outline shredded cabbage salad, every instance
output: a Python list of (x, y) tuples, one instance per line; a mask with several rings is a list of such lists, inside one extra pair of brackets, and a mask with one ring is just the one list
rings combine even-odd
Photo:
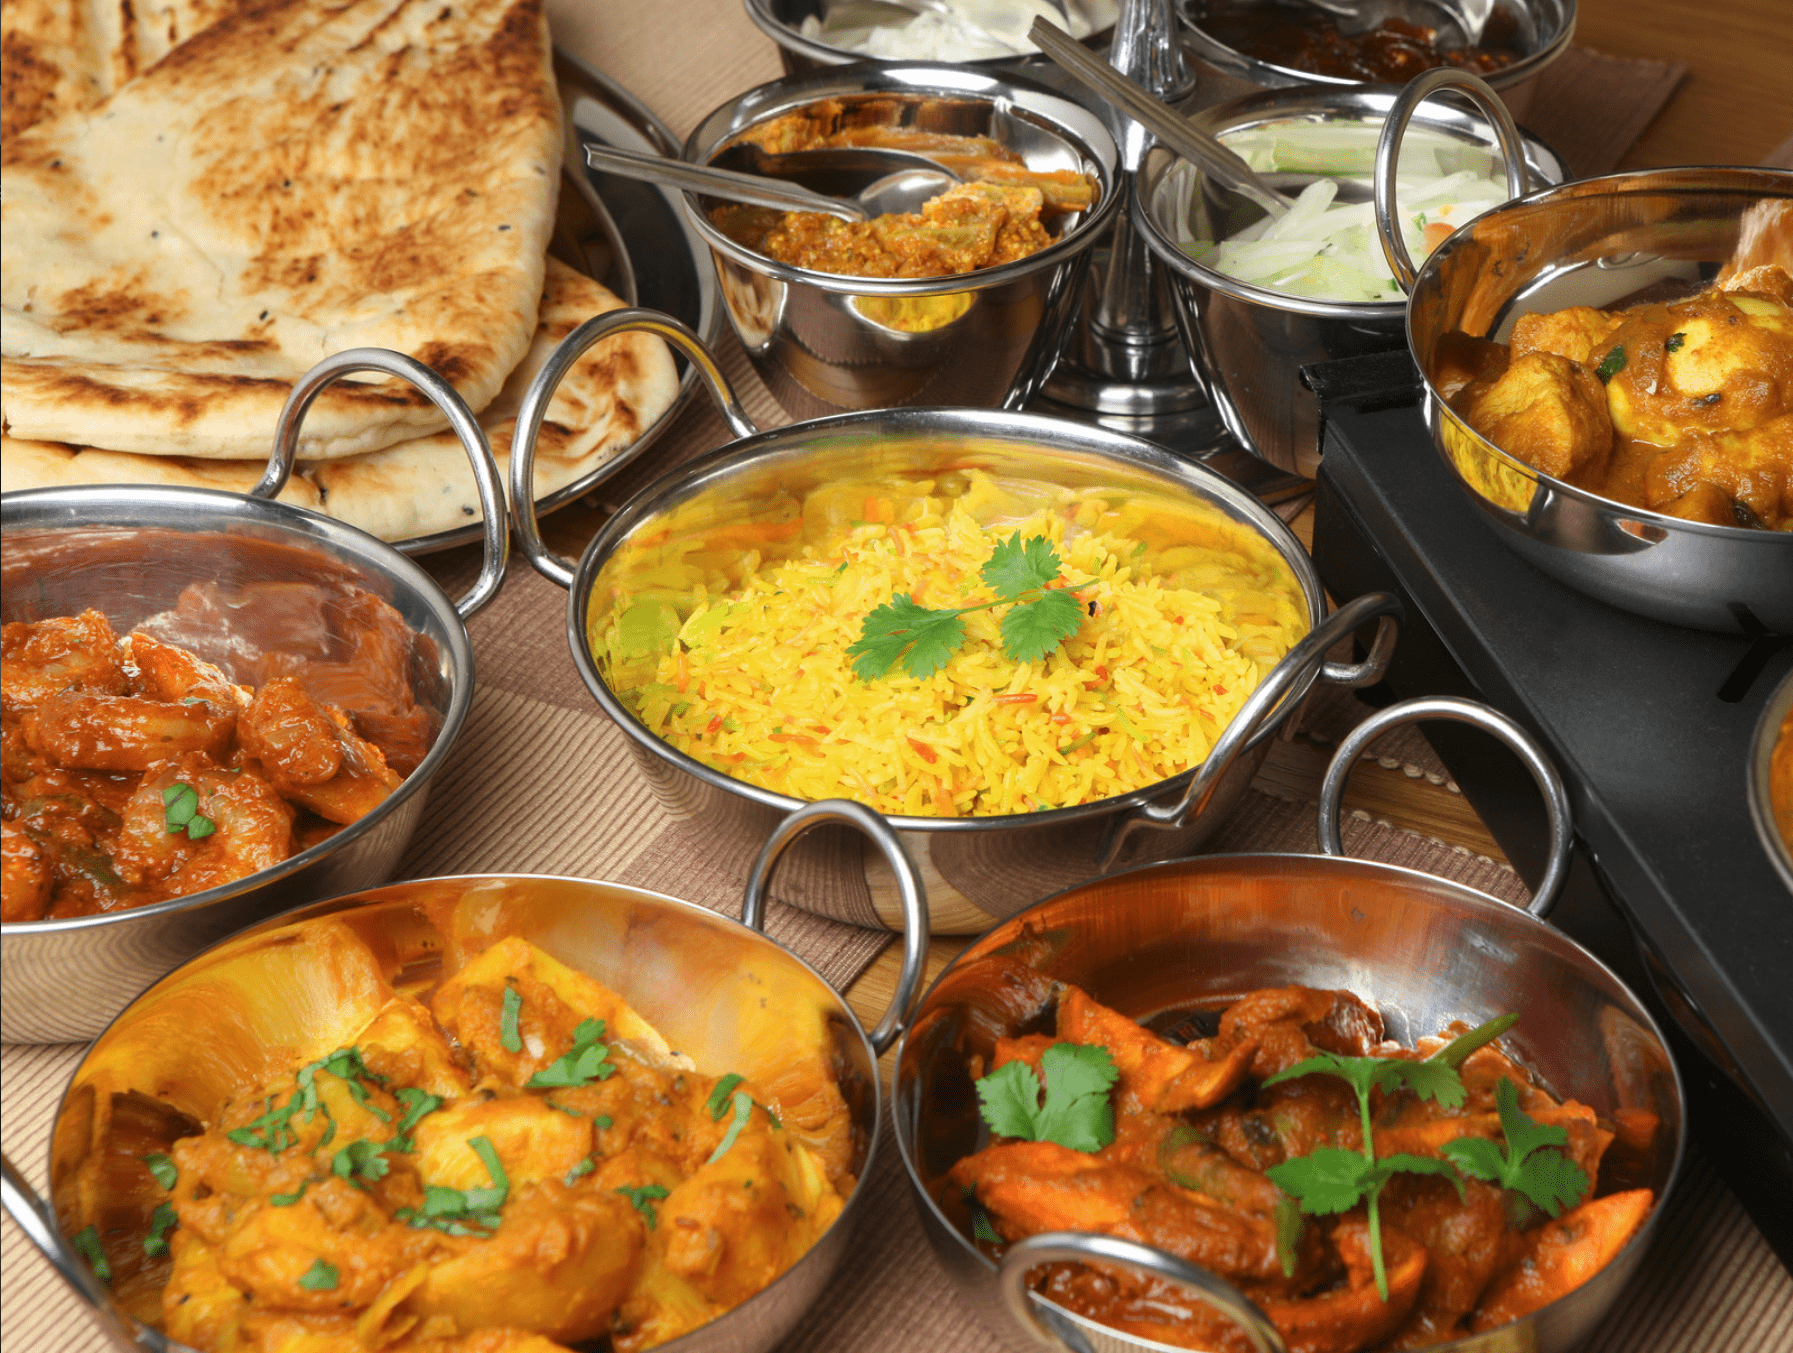
[[(1264, 217), (1219, 242), (1199, 237), (1188, 221), (1206, 224), (1205, 211), (1187, 213), (1181, 227), (1183, 251), (1208, 268), (1262, 288), (1308, 298), (1351, 303), (1404, 301), (1405, 295), (1390, 273), (1376, 233), (1373, 202), (1336, 203), (1340, 180), (1370, 180), (1381, 122), (1287, 123), (1223, 132), (1219, 138), (1259, 172), (1296, 172), (1322, 175), (1302, 189), (1291, 208), (1279, 217)], [(1456, 228), (1507, 199), (1504, 173), (1495, 151), (1412, 126), (1403, 140), (1396, 177), (1397, 218), (1416, 264)], [(1192, 169), (1179, 165), (1181, 200), (1189, 201), (1195, 185)]]

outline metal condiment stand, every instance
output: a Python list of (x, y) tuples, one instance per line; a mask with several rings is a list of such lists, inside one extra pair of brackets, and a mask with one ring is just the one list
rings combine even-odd
[[(1153, 142), (1152, 134), (1122, 114), (1100, 103), (1122, 151), (1117, 188), (1124, 196), (1108, 242), (1096, 248), (1075, 328), (1044, 391), (1030, 406), (1042, 413), (1097, 423), (1149, 439), (1208, 465), (1273, 505), (1292, 512), (1311, 496), (1312, 482), (1272, 465), (1242, 448), (1223, 426), (1178, 335), (1163, 271), (1134, 226), (1133, 178)], [(1184, 59), (1169, 0), (1123, 0), (1108, 60), (1115, 68), (1175, 108), (1194, 101), (1197, 80)]]

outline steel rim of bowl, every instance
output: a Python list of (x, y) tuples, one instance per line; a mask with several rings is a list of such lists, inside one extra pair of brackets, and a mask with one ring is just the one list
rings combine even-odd
[[(1047, 125), (1052, 134), (1094, 167), (1102, 197), (1079, 221), (1042, 251), (1012, 262), (945, 277), (916, 279), (851, 277), (784, 264), (748, 249), (716, 228), (701, 209), (698, 196), (688, 190), (682, 197), (688, 219), (712, 249), (755, 273), (848, 296), (918, 296), (989, 290), (1068, 261), (1091, 246), (1119, 208), (1118, 149), (1106, 126), (1093, 112), (1056, 91), (1002, 70), (985, 70), (977, 63), (955, 68), (932, 62), (860, 62), (848, 67), (830, 65), (818, 71), (774, 81), (725, 102), (704, 117), (684, 144), (684, 159), (705, 165), (726, 141), (752, 126), (831, 97), (901, 96), (958, 98), (986, 104), (1020, 120)], [(707, 145), (698, 139), (724, 112), (734, 109), (729, 127)]]
[[(1222, 274), (1186, 255), (1153, 214), (1147, 192), (1157, 194), (1164, 179), (1183, 162), (1171, 158), (1164, 168), (1134, 178), (1134, 217), (1149, 248), (1165, 264), (1197, 284), (1237, 300), (1270, 309), (1319, 318), (1397, 325), (1409, 311), (1409, 299), (1384, 302), (1336, 302), (1275, 291)], [(1303, 123), (1318, 125), (1349, 119), (1386, 121), (1399, 99), (1403, 86), (1347, 84), (1323, 89), (1275, 88), (1202, 110), (1192, 118), (1214, 133), (1259, 127), (1308, 113)], [(1500, 153), (1494, 129), (1479, 109), (1473, 115), (1449, 104), (1442, 113), (1434, 103), (1429, 110), (1416, 112), (1412, 121), (1429, 131), (1444, 132)], [(1535, 179), (1568, 172), (1566, 164), (1549, 145), (1522, 131), (1520, 137), (1527, 150), (1525, 169)], [(1487, 126), (1489, 139), (1465, 134), (1465, 126)]]
[[(920, 1015), (928, 1010), (936, 992), (971, 958), (985, 956), (978, 952), (997, 931), (1022, 927), (1030, 919), (1069, 895), (1112, 885), (1132, 875), (1190, 866), (1210, 867), (1220, 870), (1254, 866), (1271, 876), (1291, 857), (1273, 853), (1233, 853), (1187, 857), (1142, 865), (1122, 873), (1073, 885), (1003, 920), (974, 939), (939, 972), (914, 1007), (913, 1016), (897, 1041), (890, 1071), (894, 1140), (907, 1175), (911, 1201), (925, 1208), (939, 1232), (952, 1236), (963, 1254), (975, 1260), (993, 1283), (999, 1279), (1000, 1266), (984, 1255), (942, 1211), (921, 1183), (922, 1176), (902, 1117), (897, 1111), (901, 1097), (898, 1079), (908, 1053), (908, 1039)], [(1332, 865), (1347, 867), (1378, 883), (1418, 884), (1431, 890), (1443, 885), (1454, 893), (1452, 901), (1487, 910), (1525, 929), (1540, 928), (1557, 943), (1565, 944), (1630, 1000), (1634, 1011), (1663, 1052), (1677, 1104), (1682, 1110), (1672, 1157), (1661, 1188), (1644, 1223), (1601, 1272), (1652, 1242), (1670, 1196), (1680, 1181), (1687, 1148), (1686, 1089), (1679, 1068), (1653, 1015), (1610, 967), (1569, 935), (1530, 913), (1471, 888), (1410, 867), (1341, 856), (1322, 856)], [(1446, 1351), (1480, 1345), (1487, 1336), (1477, 1333), (1430, 1347)], [(1577, 1288), (1520, 1320), (1533, 1320), (1561, 1302), (1574, 1299)]]
[[(126, 497), (115, 488), (86, 486), (17, 491), (5, 495), (6, 516), (42, 513), (46, 531), (61, 525), (79, 529), (93, 499), (117, 502), (121, 513), (140, 514), (146, 502), (189, 507), (194, 518), (214, 517), (227, 524), (247, 512), (252, 521), (293, 534), (314, 547), (321, 543), (333, 558), (353, 560), (359, 568), (407, 587), (439, 621), (454, 682), (441, 728), (424, 759), (378, 807), (364, 817), (290, 858), (239, 880), (151, 904), (83, 916), (0, 923), (0, 937), (61, 935), (210, 907), (287, 878), (380, 826), (400, 804), (422, 791), (447, 758), (470, 710), (475, 682), (474, 655), (464, 622), (441, 587), (409, 557), (346, 522), (291, 505), (211, 489), (132, 485)], [(100, 524), (127, 530), (141, 522), (118, 520)], [(5, 530), (33, 529), (37, 524), (10, 521)], [(390, 558), (369, 551), (370, 544)]]
[[(887, 432), (901, 433), (903, 424), (919, 424), (917, 430), (943, 436), (1007, 434), (1019, 442), (1031, 431), (1035, 444), (1061, 424), (1039, 415), (998, 411), (917, 408), (844, 413), (771, 430), (725, 445), (670, 472), (652, 486), (654, 502), (644, 490), (610, 518), (588, 545), (568, 589), (567, 640), (581, 677), (601, 707), (637, 745), (705, 783), (787, 814), (807, 803), (724, 775), (675, 748), (646, 728), (616, 697), (599, 674), (586, 638), (584, 613), (606, 553), (670, 493), (696, 494), (710, 481), (723, 479), (729, 462), (749, 453), (773, 449), (794, 431), (803, 436), (870, 423), (898, 424)], [(898, 831), (938, 832), (987, 830), (1072, 821), (1109, 814), (1181, 794), (1199, 770), (1199, 766), (1123, 795), (1043, 812), (946, 818), (884, 815)], [(1293, 542), (1286, 526), (1241, 490), (1186, 463), (1147, 442), (1096, 426), (1079, 426), (1079, 434), (1098, 442), (1079, 449), (1108, 453), (1137, 469), (1169, 469), (1174, 479), (1218, 493), (1224, 503), (1245, 507), (1254, 521), (1260, 513)], [(1263, 538), (1289, 566), (1303, 592), (1311, 630), (1324, 620), (1318, 574), (1297, 542), (1291, 555), (1280, 538), (1265, 531)], [(1296, 683), (1245, 746), (1251, 747), (1272, 734), (1321, 676), (1317, 664), (1310, 675)]]
[[(1344, 77), (1326, 75), (1264, 61), (1233, 49), (1206, 33), (1182, 6), (1176, 8), (1189, 44), (1197, 58), (1255, 84), (1278, 87), (1306, 84), (1346, 88), (1364, 83)], [(1577, 21), (1576, 0), (1565, 0), (1560, 9), (1563, 16), (1561, 28), (1535, 50), (1509, 66), (1482, 76), (1495, 89), (1504, 89), (1524, 83), (1560, 57), (1573, 40)], [(1535, 10), (1536, 6), (1528, 0), (1519, 0), (1519, 8)], [(1261, 73), (1269, 75), (1270, 79), (1255, 78)]]
[[(1447, 424), (1474, 441), (1476, 448), (1550, 494), (1666, 532), (1725, 540), (1793, 543), (1786, 533), (1693, 521), (1613, 499), (1567, 483), (1518, 458), (1482, 436), (1448, 406), (1420, 358), (1411, 302), (1423, 287), (1436, 290), (1435, 280), (1456, 248), (1471, 240), (1472, 227), (1510, 211), (1540, 204), (1561, 193), (1565, 201), (1594, 195), (1603, 187), (1611, 187), (1614, 195), (1627, 195), (1627, 185), (1640, 185), (1636, 191), (1669, 193), (1683, 190), (1741, 193), (1737, 184), (1706, 177), (1724, 166), (1634, 170), (1554, 185), (1512, 200), (1472, 220), (1434, 250), (1419, 267), (1410, 290), (1405, 325), (1408, 350), (1425, 388), (1420, 407), (1426, 426), (1454, 478), (1484, 507), (1526, 520), (1539, 503), (1536, 492), (1526, 513), (1516, 513), (1491, 502), (1481, 491), (1465, 481), (1450, 456), (1443, 453), (1442, 428)], [(1785, 196), (1793, 196), (1793, 172), (1757, 166), (1737, 166), (1736, 171), (1762, 174), (1781, 181)], [(1651, 187), (1651, 180), (1678, 175), (1692, 175), (1693, 181), (1679, 185), (1664, 181)]]
[[(200, 959), (219, 948), (255, 934), (319, 917), (376, 905), (404, 906), (402, 898), (379, 899), (375, 894), (421, 886), (537, 881), (588, 887), (595, 885), (654, 903), (695, 918), (744, 931), (783, 953), (830, 994), (861, 1044), (870, 1072), (871, 1109), (865, 1156), (841, 1213), (813, 1247), (763, 1289), (728, 1311), (659, 1348), (677, 1350), (695, 1336), (702, 1336), (771, 1293), (839, 1228), (849, 1225), (848, 1215), (867, 1191), (865, 1184), (876, 1157), (882, 1123), (883, 1087), (878, 1071), (879, 1055), (850, 1004), (809, 962), (761, 928), (754, 928), (712, 909), (645, 888), (574, 876), (537, 874), (465, 874), (408, 880), (333, 898), (305, 903), (242, 929), (208, 945), (137, 994), (91, 1041), (58, 1099), (52, 1122), (52, 1164), (54, 1127), (63, 1121), (75, 1085), (93, 1049), (146, 998)], [(93, 1303), (86, 1284), (69, 1277), (69, 1269), (91, 1276), (85, 1260), (77, 1257), (58, 1220), (47, 1229), (56, 1254), (38, 1249), (90, 1308), (107, 1334), (125, 1350), (147, 1349), (152, 1353), (199, 1353), (190, 1347), (119, 1312), (124, 1324), (115, 1328), (103, 1307)], [(40, 1196), (20, 1178), (6, 1180), (7, 1193), (30, 1214), (33, 1200), (54, 1220), (54, 1198)]]
[(1785, 886), (1793, 894), (1793, 852), (1780, 837), (1775, 818), (1773, 786), (1770, 770), (1782, 724), (1793, 711), (1793, 672), (1789, 672), (1770, 696), (1757, 724), (1751, 743), (1752, 755), (1747, 771), (1747, 794), (1752, 819), (1765, 850)]

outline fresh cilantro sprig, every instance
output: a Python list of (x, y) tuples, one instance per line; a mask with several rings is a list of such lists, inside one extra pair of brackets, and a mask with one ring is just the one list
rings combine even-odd
[(605, 1021), (587, 1018), (574, 1029), (572, 1047), (552, 1064), (534, 1074), (526, 1084), (526, 1088), (572, 1088), (587, 1085), (593, 1081), (606, 1079), (617, 1071), (616, 1065), (609, 1060), (609, 1047), (602, 1041), (605, 1031)]
[(162, 796), (165, 809), (165, 829), (171, 835), (184, 831), (190, 840), (199, 840), (212, 834), (217, 829), (214, 822), (198, 812), (199, 802), (197, 791), (189, 784), (177, 781), (164, 790)]
[(1462, 1106), (1467, 1095), (1455, 1070), (1439, 1061), (1349, 1057), (1322, 1052), (1265, 1079), (1263, 1088), (1310, 1074), (1326, 1074), (1345, 1080), (1355, 1092), (1359, 1103), (1362, 1137), (1362, 1152), (1320, 1146), (1305, 1156), (1289, 1159), (1265, 1171), (1266, 1176), (1300, 1203), (1301, 1210), (1312, 1215), (1342, 1213), (1366, 1201), (1372, 1263), (1378, 1293), (1386, 1303), (1389, 1293), (1380, 1229), (1379, 1195), (1397, 1173), (1436, 1174), (1451, 1180), (1461, 1196), (1464, 1186), (1449, 1161), (1399, 1152), (1378, 1161), (1374, 1151), (1370, 1110), (1371, 1091), (1378, 1088), (1388, 1095), (1405, 1088), (1446, 1108)]
[(437, 1185), (426, 1186), (422, 1207), (400, 1208), (393, 1214), (394, 1219), (416, 1228), (432, 1228), (456, 1236), (486, 1236), (497, 1230), (502, 1220), (500, 1211), (508, 1196), (509, 1183), (507, 1174), (490, 1139), (484, 1135), (467, 1140), (467, 1144), (482, 1161), (492, 1182), (491, 1187), (457, 1190)]
[(1096, 1152), (1114, 1141), (1115, 1129), (1109, 1093), (1119, 1074), (1106, 1047), (1058, 1042), (1044, 1052), (1039, 1063), (1045, 1080), (1043, 1102), (1040, 1080), (1028, 1062), (1013, 1061), (976, 1082), (982, 1118), (992, 1131), (1002, 1136), (1055, 1143), (1082, 1152)]
[(1516, 1192), (1553, 1219), (1566, 1207), (1575, 1205), (1587, 1191), (1590, 1180), (1583, 1169), (1557, 1149), (1567, 1145), (1568, 1135), (1563, 1127), (1539, 1123), (1519, 1109), (1517, 1091), (1511, 1079), (1502, 1078), (1495, 1088), (1496, 1105), (1505, 1139), (1503, 1146), (1482, 1138), (1464, 1137), (1443, 1144), (1442, 1151), (1463, 1173)]
[(298, 1286), (306, 1290), (323, 1291), (335, 1291), (339, 1283), (339, 1270), (319, 1257), (298, 1280)]
[(331, 1167), (334, 1174), (353, 1183), (358, 1175), (362, 1179), (378, 1181), (391, 1171), (383, 1153), (390, 1148), (389, 1143), (360, 1138), (336, 1152)]
[(668, 1197), (668, 1190), (663, 1186), (651, 1184), (637, 1187), (619, 1187), (613, 1191), (624, 1196), (646, 1219), (647, 1229), (654, 1230), (657, 1226), (657, 1216), (650, 1203)]
[(979, 576), (996, 594), (995, 600), (953, 610), (938, 610), (919, 606), (909, 593), (897, 594), (866, 616), (859, 639), (846, 649), (858, 678), (867, 682), (883, 677), (900, 660), (908, 675), (923, 678), (944, 666), (965, 638), (964, 614), (1013, 603), (1000, 624), (1005, 653), (1018, 663), (1042, 659), (1079, 631), (1084, 615), (1083, 606), (1069, 590), (1049, 588), (1058, 576), (1062, 565), (1052, 544), (1042, 536), (1023, 541), (1018, 529), (1010, 539), (998, 543)]

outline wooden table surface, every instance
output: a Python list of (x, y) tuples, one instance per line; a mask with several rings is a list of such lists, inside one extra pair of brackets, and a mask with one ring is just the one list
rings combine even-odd
[[(1779, 148), (1776, 163), (1793, 164), (1793, 0), (1579, 0), (1576, 43), (1611, 55), (1687, 64), (1688, 77), (1618, 166), (1622, 169), (1694, 163), (1760, 164)], [(1359, 767), (1346, 790), (1345, 807), (1498, 860), (1505, 857), (1462, 794), (1372, 766)], [(1277, 741), (1256, 782), (1289, 798), (1316, 799), (1326, 754), (1308, 743)], [(892, 945), (848, 991), (848, 1000), (867, 1025), (881, 1016), (893, 993), (900, 964), (900, 947)], [(932, 940), (926, 976), (929, 981), (969, 942), (964, 936)], [(1297, 535), (1311, 548), (1312, 508), (1291, 523)]]

